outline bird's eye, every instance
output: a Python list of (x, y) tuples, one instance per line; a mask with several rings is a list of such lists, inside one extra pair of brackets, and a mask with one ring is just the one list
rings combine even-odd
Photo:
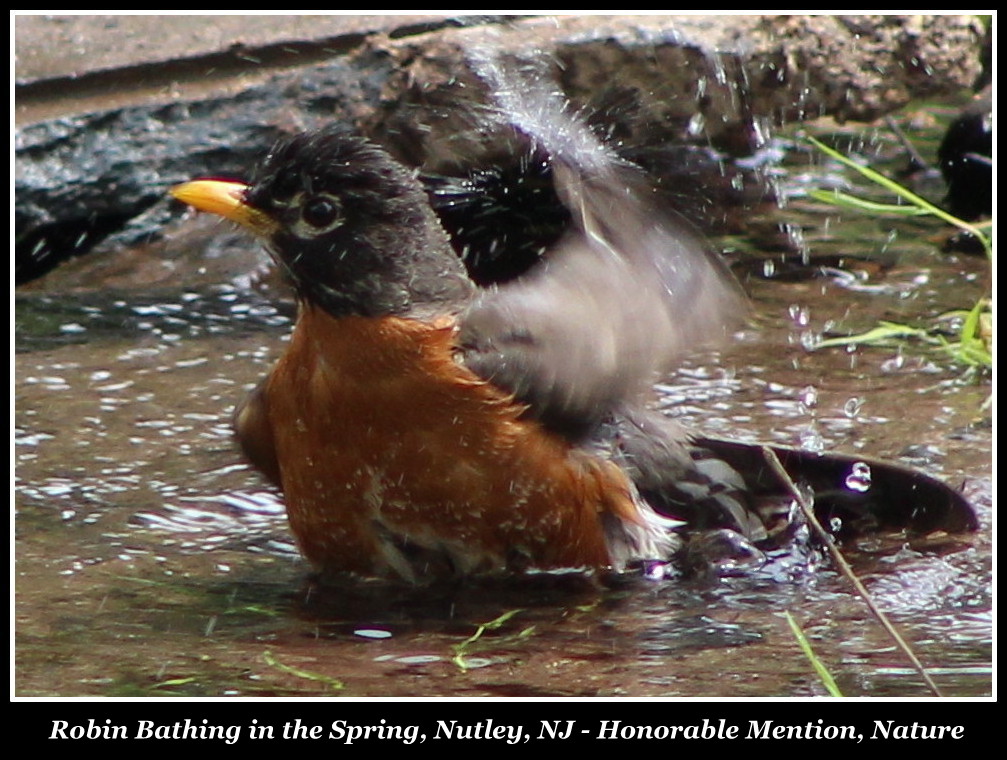
[(302, 211), (302, 218), (309, 225), (317, 229), (323, 229), (329, 227), (339, 216), (339, 206), (333, 198), (326, 196), (317, 196), (308, 200), (304, 205)]

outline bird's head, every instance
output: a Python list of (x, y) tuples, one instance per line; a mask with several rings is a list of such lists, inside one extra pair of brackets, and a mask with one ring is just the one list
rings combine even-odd
[(273, 258), (290, 279), (301, 298), (319, 306), (335, 316), (409, 315), (416, 311), (447, 310), (465, 301), (474, 289), (429, 204), (428, 197), (414, 173), (395, 161), (384, 150), (343, 128), (330, 128), (287, 138), (278, 143), (257, 169), (250, 183), (219, 180), (194, 180), (171, 189), (172, 196), (198, 209), (220, 215), (247, 228), (263, 239)]

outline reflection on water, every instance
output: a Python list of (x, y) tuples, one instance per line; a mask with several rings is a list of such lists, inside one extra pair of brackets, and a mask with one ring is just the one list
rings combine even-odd
[[(790, 609), (848, 695), (926, 695), (924, 687), (850, 590), (827, 566), (786, 581), (754, 576), (661, 583), (638, 579), (532, 578), (486, 588), (464, 584), (422, 591), (366, 582), (337, 590), (313, 587), (290, 537), (277, 496), (239, 458), (230, 436), (231, 410), (278, 356), (289, 328), (290, 305), (234, 289), (200, 294), (184, 291), (174, 294), (19, 296), (16, 302), (15, 431), (17, 690), (18, 695), (283, 695), (486, 696), (811, 695), (824, 693), (781, 616)], [(949, 695), (989, 694), (991, 678), (991, 429), (979, 410), (989, 387), (967, 383), (942, 357), (898, 349), (808, 350), (829, 331), (857, 331), (880, 319), (927, 317), (969, 304), (980, 294), (984, 262), (939, 258), (926, 239), (934, 225), (887, 236), (873, 220), (827, 218), (792, 201), (785, 214), (815, 256), (867, 243), (899, 264), (881, 279), (829, 269), (823, 279), (750, 281), (758, 316), (733, 347), (695, 359), (659, 385), (661, 408), (709, 434), (898, 458), (964, 487), (980, 508), (983, 532), (967, 537), (872, 536), (847, 549), (855, 568)], [(517, 609), (516, 615), (467, 644), (480, 625)]]

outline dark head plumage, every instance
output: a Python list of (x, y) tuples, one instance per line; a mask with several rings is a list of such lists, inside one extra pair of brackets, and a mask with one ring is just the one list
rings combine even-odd
[[(291, 281), (301, 298), (325, 309), (334, 316), (379, 316), (461, 308), (474, 289), (429, 204), (428, 197), (416, 176), (375, 145), (339, 125), (317, 131), (292, 136), (279, 141), (253, 174), (254, 180), (248, 185), (199, 181), (175, 188), (175, 196), (201, 209), (213, 211), (249, 227), (263, 238), (274, 259)], [(227, 197), (215, 207), (206, 199)]]

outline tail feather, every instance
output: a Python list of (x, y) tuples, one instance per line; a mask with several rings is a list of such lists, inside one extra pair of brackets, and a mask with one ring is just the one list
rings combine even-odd
[[(941, 531), (956, 533), (977, 530), (978, 520), (972, 506), (962, 493), (923, 472), (898, 464), (865, 457), (831, 453), (823, 454), (778, 446), (766, 446), (690, 435), (676, 423), (654, 411), (623, 410), (612, 425), (600, 433), (612, 441), (611, 454), (628, 472), (642, 497), (659, 513), (683, 521), (690, 532), (729, 530), (757, 546), (770, 547), (787, 541), (801, 521), (794, 506), (793, 486), (807, 494), (822, 525), (840, 539), (879, 530), (906, 529), (920, 534)], [(787, 482), (767, 458), (767, 449), (778, 458), (791, 482)]]
[[(922, 533), (938, 531), (957, 532), (975, 531), (979, 526), (975, 511), (963, 494), (943, 482), (916, 469), (877, 459), (834, 453), (824, 454), (778, 446), (769, 446), (792, 480), (811, 494), (816, 514), (820, 521), (840, 536), (880, 529), (903, 528)], [(779, 493), (782, 486), (779, 476), (768, 466), (762, 446), (707, 438), (695, 438), (693, 444), (712, 453), (743, 476), (749, 492), (756, 498)]]

